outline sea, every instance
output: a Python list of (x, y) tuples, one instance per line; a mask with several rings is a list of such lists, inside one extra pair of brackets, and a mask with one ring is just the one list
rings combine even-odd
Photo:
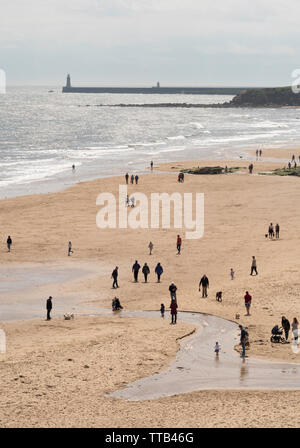
[[(0, 94), (0, 198), (59, 191), (77, 182), (106, 176), (142, 173), (149, 172), (150, 161), (156, 164), (163, 162), (200, 159), (231, 160), (245, 158), (244, 149), (275, 147), (292, 147), (300, 144), (300, 110), (281, 108), (219, 108), (114, 107), (115, 104), (196, 103), (208, 104), (229, 102), (233, 97), (228, 95), (166, 95), (92, 94), (62, 93), (61, 88), (48, 86), (40, 87), (8, 87), (6, 94)], [(72, 170), (73, 163), (76, 168)]]

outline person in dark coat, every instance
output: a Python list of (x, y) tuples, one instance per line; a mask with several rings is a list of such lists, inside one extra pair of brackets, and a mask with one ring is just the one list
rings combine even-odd
[(125, 176), (126, 184), (128, 184), (129, 176), (129, 175), (127, 172)]
[(148, 265), (146, 264), (148, 263), (145, 263), (142, 269), (142, 273), (144, 274), (145, 282), (146, 284), (147, 282), (147, 278), (150, 273), (150, 269)]
[(132, 271), (134, 274), (134, 281), (137, 282), (138, 282), (138, 276), (139, 270), (141, 266), (139, 264), (137, 260), (136, 260), (133, 266), (132, 267)]
[(115, 290), (115, 288), (119, 288), (118, 281), (118, 266), (116, 266), (116, 267), (113, 271), (111, 277), (112, 279), (113, 277), (113, 284), (112, 286)]
[(279, 239), (279, 235), (280, 227), (278, 223), (277, 223), (275, 227), (276, 239)]
[(206, 275), (205, 276), (204, 274), (199, 283), (199, 292), (202, 285), (202, 298), (207, 298), (207, 289), (209, 286), (209, 281)]
[(157, 276), (157, 282), (160, 283), (160, 278), (163, 272), (163, 268), (160, 263), (158, 263), (155, 269), (155, 272)]
[(285, 339), (288, 340), (289, 333), (290, 327), (290, 323), (286, 317), (284, 315), (282, 318), (282, 326), (284, 330), (285, 334)]
[(134, 176), (132, 173), (130, 180), (131, 180), (131, 184), (135, 183), (134, 182)]
[(171, 313), (171, 324), (176, 324), (177, 320), (177, 310), (178, 306), (175, 300), (172, 300), (170, 305)]
[(112, 311), (117, 311), (121, 309), (123, 309), (123, 307), (121, 306), (119, 298), (115, 297), (114, 298), (112, 301)]
[(137, 174), (135, 177), (135, 183), (138, 184), (138, 181), (139, 177)]
[(177, 289), (176, 285), (172, 282), (169, 287), (169, 288), (171, 299), (172, 302), (174, 300), (176, 303), (177, 301), (176, 293)]
[(52, 296), (48, 296), (50, 297), (48, 298), (46, 304), (47, 316), (47, 320), (51, 320), (51, 316), (50, 315), (52, 308)]
[(7, 240), (7, 244), (8, 252), (10, 252), (10, 249), (12, 244), (12, 240), (10, 236), (8, 236)]

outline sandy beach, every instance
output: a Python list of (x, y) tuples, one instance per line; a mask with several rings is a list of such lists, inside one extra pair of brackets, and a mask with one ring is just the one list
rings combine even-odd
[[(299, 285), (298, 273), (300, 267), (298, 222), (300, 213), (297, 207), (300, 194), (298, 178), (256, 174), (284, 166), (297, 151), (292, 149), (263, 149), (263, 159), (254, 162), (254, 174), (249, 176), (247, 154), (239, 161), (192, 161), (163, 163), (151, 173), (140, 176), (138, 185), (128, 185), (128, 192), (155, 193), (205, 193), (205, 229), (203, 239), (185, 240), (185, 232), (177, 229), (99, 229), (96, 225), (96, 215), (100, 208), (95, 201), (100, 192), (111, 192), (117, 196), (119, 185), (125, 183), (123, 176), (84, 182), (58, 193), (18, 197), (1, 201), (0, 228), (2, 242), (11, 234), (13, 242), (11, 253), (2, 243), (0, 267), (0, 302), (6, 311), (0, 322), (7, 335), (7, 353), (0, 356), (0, 374), (3, 386), (1, 394), (0, 427), (76, 427), (80, 426), (97, 427), (294, 427), (300, 424), (295, 407), (300, 391), (200, 391), (153, 400), (131, 402), (105, 396), (129, 383), (166, 369), (175, 358), (180, 339), (194, 330), (194, 326), (180, 321), (180, 310), (201, 312), (215, 315), (248, 327), (250, 338), (249, 358), (283, 362), (299, 363), (300, 355), (292, 352), (291, 345), (270, 344), (270, 330), (285, 315), (291, 322), (294, 317), (300, 318)], [(126, 318), (121, 315), (90, 316), (103, 308), (110, 309), (113, 295), (111, 271), (119, 265), (119, 286), (117, 294), (126, 310), (157, 310), (157, 319)], [(225, 175), (185, 175), (185, 182), (178, 184), (177, 177), (178, 169), (214, 165), (241, 167), (236, 173)], [(169, 283), (176, 282), (179, 311), (177, 325), (170, 326), (169, 311), (162, 320), (158, 311), (162, 302), (169, 308)], [(148, 283), (134, 283), (131, 268), (136, 259), (142, 265), (147, 262), (151, 271)], [(264, 238), (270, 222), (280, 224), (280, 240)], [(208, 299), (203, 299), (197, 288), (203, 273), (209, 277)], [(45, 302), (49, 295), (53, 295), (53, 320), (46, 322)], [(247, 289), (252, 296), (251, 316), (246, 317), (243, 297)], [(162, 282), (158, 285), (154, 271), (157, 261), (164, 267)], [(250, 276), (251, 256), (256, 255), (258, 276)], [(179, 232), (183, 239), (181, 255), (176, 255), (176, 237)], [(67, 312), (75, 313), (75, 320), (65, 321), (61, 316)], [(67, 257), (67, 241), (72, 241), (74, 253)], [(217, 291), (223, 291), (223, 302), (217, 302), (214, 297)], [(149, 255), (148, 246), (150, 240), (154, 243), (153, 255)], [(230, 279), (230, 267), (235, 270), (235, 280)], [(13, 322), (14, 311), (21, 321)]]

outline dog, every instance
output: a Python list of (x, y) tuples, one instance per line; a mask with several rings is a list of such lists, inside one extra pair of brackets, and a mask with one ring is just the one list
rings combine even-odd
[(218, 302), (222, 302), (222, 291), (220, 291), (216, 293), (216, 299)]
[(74, 319), (74, 314), (72, 314), (66, 313), (65, 315), (64, 313), (64, 318), (65, 320), (69, 320)]

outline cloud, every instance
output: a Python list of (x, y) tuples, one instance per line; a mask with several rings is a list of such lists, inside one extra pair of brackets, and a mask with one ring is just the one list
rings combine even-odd
[[(141, 66), (149, 69), (150, 63), (157, 72), (164, 66), (170, 77), (174, 76), (174, 61), (180, 64), (182, 60), (191, 67), (196, 67), (195, 58), (203, 58), (202, 63), (214, 69), (218, 61), (211, 61), (213, 56), (219, 59), (221, 54), (227, 55), (228, 61), (234, 65), (248, 56), (251, 60), (255, 72), (257, 62), (263, 64), (261, 57), (271, 58), (276, 67), (288, 60), (287, 72), (292, 66), (296, 69), (298, 54), (300, 2), (296, 0), (184, 0), (50, 0), (12, 0), (8, 1), (2, 0), (0, 22), (1, 31), (0, 40), (0, 59), (2, 66), (15, 67), (25, 61), (29, 71), (32, 63), (32, 73), (35, 79), (41, 69), (41, 60), (47, 69), (47, 55), (51, 65), (51, 73), (56, 63), (57, 77), (71, 61), (78, 64), (86, 63), (87, 71), (92, 67), (100, 67), (104, 64), (112, 64), (114, 71), (119, 59), (126, 65), (126, 59), (130, 62), (132, 74), (137, 73)], [(17, 76), (13, 67), (12, 76)], [(182, 75), (183, 66), (178, 71)], [(110, 72), (105, 68), (108, 77)], [(270, 63), (266, 59), (266, 66)]]

